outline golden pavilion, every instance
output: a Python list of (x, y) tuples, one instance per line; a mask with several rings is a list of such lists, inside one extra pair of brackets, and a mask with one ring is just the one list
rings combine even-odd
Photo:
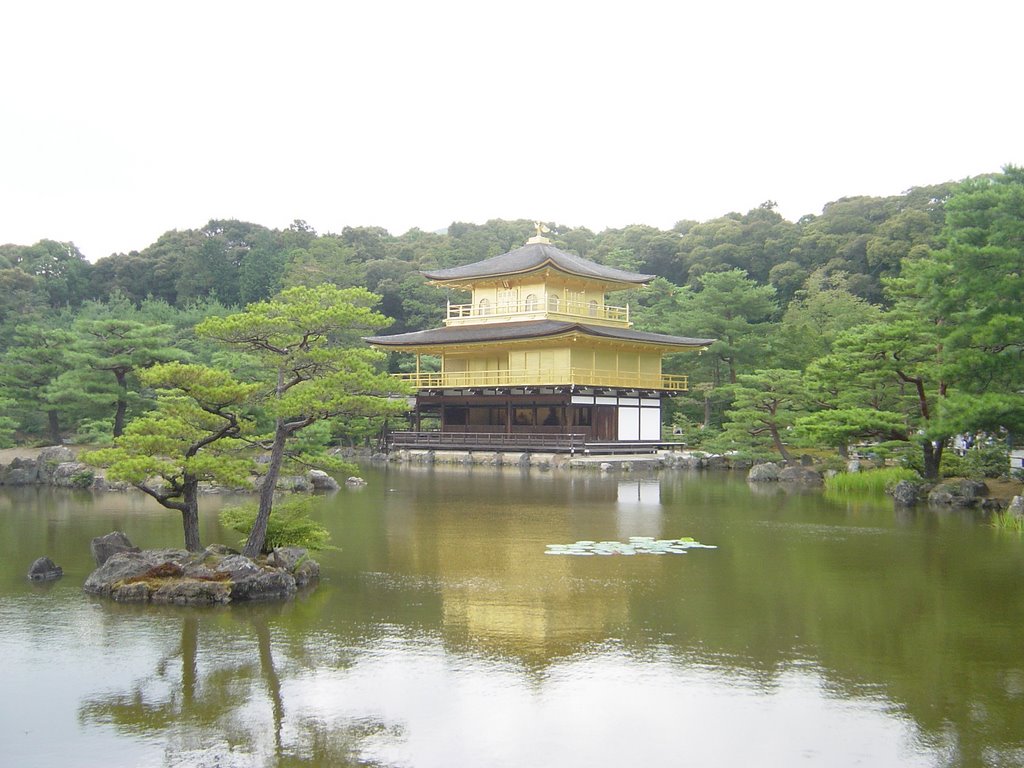
[[(603, 266), (555, 248), (539, 231), (521, 248), (473, 264), (422, 273), (432, 284), (469, 291), (471, 303), (448, 305), (444, 327), (365, 340), (377, 348), (415, 354), (415, 372), (400, 375), (417, 389), (411, 415), (412, 432), (393, 433), (392, 444), (399, 447), (461, 448), (483, 450), (593, 451), (649, 447), (660, 442), (662, 399), (687, 390), (687, 376), (663, 374), (661, 361), (666, 354), (706, 349), (713, 339), (679, 337), (633, 330), (629, 307), (606, 304), (606, 292), (644, 286), (654, 277)], [(423, 356), (440, 358), (440, 370), (424, 370)]]

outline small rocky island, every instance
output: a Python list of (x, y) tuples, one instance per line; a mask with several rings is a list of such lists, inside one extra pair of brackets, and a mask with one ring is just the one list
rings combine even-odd
[(88, 593), (110, 598), (119, 602), (189, 605), (220, 604), (238, 601), (287, 599), (319, 578), (319, 564), (310, 558), (305, 548), (283, 547), (275, 549), (268, 555), (254, 560), (222, 545), (211, 545), (199, 553), (178, 549), (141, 550), (133, 545), (124, 533), (113, 532), (93, 540), (92, 551), (98, 566), (86, 580), (84, 590)]

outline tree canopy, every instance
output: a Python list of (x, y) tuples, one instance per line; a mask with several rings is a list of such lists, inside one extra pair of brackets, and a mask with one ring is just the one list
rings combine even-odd
[[(687, 374), (703, 397), (672, 403), (681, 420), (704, 423), (710, 436), (747, 408), (727, 386), (763, 371), (797, 371), (805, 389), (805, 408), (791, 433), (839, 447), (840, 437), (898, 439), (919, 447), (927, 473), (936, 473), (949, 435), (981, 430), (1005, 439), (1024, 426), (1019, 387), (1024, 371), (1024, 233), (1024, 170), (1010, 166), (1000, 172), (959, 182), (922, 185), (888, 197), (848, 196), (829, 202), (821, 212), (788, 222), (770, 200), (745, 213), (731, 212), (705, 222), (681, 220), (668, 230), (641, 224), (597, 232), (546, 221), (554, 245), (598, 262), (656, 276), (650, 288), (612, 297), (613, 303), (630, 303), (638, 329), (717, 340), (706, 355), (668, 358), (666, 371)], [(235, 371), (247, 382), (261, 381), (266, 396), (257, 413), (264, 428), (280, 417), (287, 424), (308, 418), (322, 374), (277, 394), (273, 372), (290, 364), (246, 334), (243, 321), (282, 322), (271, 310), (294, 290), (348, 292), (341, 300), (354, 308), (389, 316), (395, 333), (440, 326), (446, 301), (463, 302), (466, 296), (427, 284), (420, 271), (475, 262), (518, 247), (534, 232), (534, 221), (493, 219), (482, 224), (455, 222), (442, 231), (395, 234), (376, 226), (347, 226), (339, 233), (319, 233), (301, 219), (280, 230), (233, 219), (214, 219), (194, 229), (168, 231), (143, 250), (90, 261), (71, 243), (46, 240), (30, 245), (0, 245), (0, 389), (7, 431), (19, 440), (106, 439), (156, 405), (139, 376), (148, 366), (174, 359)], [(365, 317), (328, 333), (330, 349), (350, 349), (345, 365), (377, 377), (406, 365), (401, 355), (372, 357), (352, 331)], [(347, 423), (317, 410), (334, 440), (366, 434), (353, 399), (345, 408)], [(195, 324), (217, 333), (193, 334)]]
[(269, 451), (256, 519), (243, 552), (252, 558), (263, 549), (278, 476), (287, 457), (304, 464), (325, 463), (326, 457), (305, 452), (288, 456), (288, 446), (300, 431), (320, 421), (402, 413), (405, 408), (404, 400), (388, 400), (389, 396), (403, 391), (397, 380), (384, 372), (384, 355), (361, 344), (359, 338), (388, 325), (388, 319), (373, 309), (379, 298), (362, 288), (341, 289), (324, 283), (314, 288), (299, 286), (285, 290), (273, 299), (249, 305), (244, 311), (226, 316), (208, 318), (197, 326), (196, 332), (251, 356), (258, 362), (253, 370), (261, 392), (260, 405), (274, 422), (271, 431), (260, 443)]

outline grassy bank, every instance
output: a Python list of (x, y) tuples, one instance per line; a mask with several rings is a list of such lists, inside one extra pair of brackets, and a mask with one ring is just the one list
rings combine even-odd
[(825, 480), (825, 487), (827, 491), (847, 493), (882, 494), (888, 488), (903, 480), (920, 480), (918, 474), (910, 469), (898, 467), (887, 467), (859, 472), (838, 474)]

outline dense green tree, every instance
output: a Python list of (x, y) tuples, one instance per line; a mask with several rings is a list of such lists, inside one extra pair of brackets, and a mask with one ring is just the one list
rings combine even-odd
[(93, 304), (86, 307), (71, 326), (71, 341), (68, 349), (69, 369), (48, 388), (47, 397), (54, 403), (82, 400), (92, 403), (92, 408), (101, 411), (113, 410), (112, 435), (116, 437), (122, 434), (128, 407), (137, 386), (135, 376), (138, 371), (157, 363), (184, 359), (185, 352), (173, 345), (173, 328), (168, 325), (156, 325), (148, 322), (126, 298), (119, 297), (105, 304)]
[(773, 330), (770, 339), (774, 363), (781, 367), (802, 369), (813, 360), (831, 353), (836, 338), (839, 333), (878, 319), (881, 309), (849, 291), (846, 275), (842, 273), (829, 274), (820, 267), (807, 280), (803, 289), (797, 293), (784, 312), (781, 321)]
[(769, 201), (745, 214), (733, 213), (692, 227), (681, 239), (678, 247), (680, 255), (687, 267), (690, 283), (696, 277), (707, 273), (735, 269), (743, 270), (751, 278), (760, 283), (766, 283), (773, 267), (791, 259), (790, 253), (797, 244), (799, 233), (798, 228), (775, 211), (775, 204)]
[(822, 410), (797, 418), (794, 424), (796, 435), (817, 445), (825, 445), (836, 449), (840, 456), (847, 457), (849, 445), (859, 440), (907, 440), (905, 417), (899, 413), (871, 408), (846, 407)]
[[(457, 222), (451, 224), (447, 230), (451, 251), (448, 264), (440, 265), (446, 267), (467, 264), (504, 253), (524, 245), (527, 239), (536, 234), (535, 222), (527, 220), (508, 221), (495, 219), (480, 225)], [(545, 222), (549, 229), (554, 229), (551, 222)]]
[(800, 238), (791, 252), (793, 261), (804, 266), (809, 272), (824, 267), (829, 272), (847, 272), (849, 290), (874, 303), (884, 302), (882, 279), (898, 276), (903, 258), (922, 256), (934, 244), (943, 224), (943, 207), (955, 185), (951, 183), (912, 188), (902, 195), (880, 198), (862, 196), (842, 198), (827, 204), (820, 215), (803, 217), (800, 222)]
[(664, 232), (654, 227), (643, 225), (633, 225), (620, 229), (601, 232), (594, 254), (596, 260), (617, 268), (660, 276), (681, 285), (687, 279), (687, 265), (680, 258), (681, 236), (675, 232)]
[(51, 240), (43, 240), (33, 245), (18, 249), (13, 259), (8, 255), (12, 265), (37, 278), (37, 285), (49, 307), (56, 309), (67, 306), (77, 306), (89, 297), (89, 286), (91, 265), (72, 242), (64, 243)]
[(354, 249), (336, 236), (326, 235), (320, 237), (305, 247), (295, 248), (288, 252), (287, 261), (282, 273), (282, 288), (289, 288), (299, 286), (313, 287), (322, 283), (330, 283), (340, 287), (352, 287), (365, 283), (365, 278), (362, 264), (356, 261)]
[(49, 388), (57, 378), (69, 369), (68, 353), (73, 337), (69, 331), (51, 320), (25, 323), (15, 327), (10, 346), (0, 359), (0, 389), (10, 400), (10, 408), (23, 414), (22, 421), (23, 428), (37, 414), (44, 415), (46, 422), (46, 433), (51, 444), (60, 444), (62, 440), (59, 409), (48, 396)]
[[(5, 337), (9, 337), (14, 325), (24, 320), (26, 316), (36, 315), (45, 310), (45, 301), (38, 287), (38, 279), (16, 267), (0, 268), (0, 325), (3, 329)], [(3, 338), (3, 344), (9, 343), (9, 338)]]
[(1018, 396), (1024, 375), (1024, 189), (1024, 169), (1010, 166), (1001, 175), (965, 182), (946, 205), (947, 223), (944, 233), (945, 246), (930, 257), (908, 262), (905, 272), (929, 312), (945, 318), (942, 340), (946, 353), (944, 359), (946, 374), (959, 390), (973, 394), (996, 393)]
[(139, 373), (141, 381), (158, 392), (155, 409), (131, 421), (123, 434), (116, 438), (112, 447), (83, 454), (83, 459), (90, 463), (107, 466), (108, 478), (129, 482), (167, 508), (179, 511), (182, 516), (185, 546), (190, 551), (201, 551), (198, 510), (199, 484), (209, 480), (228, 487), (241, 487), (247, 484), (254, 462), (243, 451), (248, 445), (241, 439), (246, 427), (245, 411), (258, 384), (240, 384), (227, 373), (202, 366), (171, 363), (157, 365)]
[(368, 226), (364, 227), (344, 227), (340, 237), (346, 246), (351, 248), (358, 261), (368, 261), (385, 258), (388, 254), (388, 246), (394, 240), (386, 229), (379, 227)]
[(187, 236), (177, 231), (166, 234), (142, 253), (117, 254), (98, 260), (92, 269), (90, 292), (95, 299), (105, 300), (116, 294), (124, 295), (137, 303), (149, 297), (162, 299), (173, 305), (177, 303), (177, 284), (181, 266), (181, 254), (177, 247), (180, 240)]
[[(728, 382), (735, 384), (740, 368), (752, 369), (764, 356), (768, 322), (778, 309), (771, 286), (759, 285), (741, 270), (703, 274), (697, 281), (698, 291), (687, 288), (672, 292), (666, 299), (672, 303), (668, 309), (658, 309), (664, 322), (658, 330), (691, 337), (716, 339), (709, 349), (709, 357), (725, 366)], [(722, 383), (722, 375), (717, 366), (714, 371), (714, 384)]]
[(918, 298), (910, 291), (906, 281), (893, 281), (891, 289), (897, 304), (875, 322), (860, 326), (837, 337), (832, 353), (815, 361), (809, 371), (811, 381), (817, 381), (823, 404), (832, 408), (866, 408), (898, 414), (906, 426), (903, 439), (921, 445), (925, 477), (937, 478), (945, 441), (952, 434), (939, 418), (939, 403), (947, 396), (948, 382), (943, 378), (941, 337), (943, 318), (924, 314)]
[[(289, 443), (305, 428), (326, 419), (380, 416), (404, 412), (405, 403), (387, 398), (401, 387), (398, 381), (381, 370), (383, 355), (365, 347), (358, 338), (388, 325), (388, 319), (372, 309), (378, 298), (364, 289), (339, 289), (328, 284), (314, 288), (294, 287), (271, 300), (249, 305), (245, 311), (228, 316), (208, 318), (197, 326), (198, 334), (217, 340), (261, 360), (267, 397), (263, 405), (274, 421), (273, 431), (264, 444), (270, 453), (260, 493), (259, 510), (243, 553), (254, 558), (263, 548), (277, 480), (287, 456)], [(320, 457), (294, 457), (307, 462)]]
[(737, 383), (728, 387), (734, 399), (727, 411), (722, 437), (726, 441), (735, 440), (741, 445), (770, 444), (780, 455), (784, 461), (789, 461), (790, 457), (783, 438), (783, 433), (794, 425), (799, 414), (805, 410), (806, 396), (800, 371), (781, 369), (761, 369), (749, 374), (739, 374)]
[(5, 448), (13, 446), (15, 442), (14, 439), (17, 422), (9, 414), (16, 404), (14, 400), (0, 394), (0, 448)]

